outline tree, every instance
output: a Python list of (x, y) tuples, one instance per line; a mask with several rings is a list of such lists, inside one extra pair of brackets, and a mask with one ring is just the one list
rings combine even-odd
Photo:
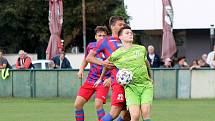
[[(48, 23), (48, 12), (49, 8), (48, 4), (48, 0), (0, 0), (0, 48), (5, 49), (7, 53), (13, 53), (18, 52), (19, 49), (23, 49), (29, 53), (33, 53), (37, 52), (40, 58), (45, 58), (45, 52), (50, 35)], [(98, 25), (108, 25), (108, 20), (110, 16), (115, 15), (121, 15), (127, 19), (128, 19), (123, 2), (123, 0), (86, 0), (86, 13), (87, 43), (94, 39), (94, 28)], [(83, 51), (82, 44), (83, 46), (82, 35), (82, 11), (81, 0), (63, 0), (64, 12), (64, 18), (62, 35), (64, 38), (65, 42), (64, 46), (67, 51), (73, 46), (79, 46)]]

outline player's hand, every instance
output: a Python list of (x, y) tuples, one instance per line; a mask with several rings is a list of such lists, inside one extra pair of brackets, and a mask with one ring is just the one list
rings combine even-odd
[(111, 63), (107, 60), (103, 61), (103, 64), (102, 65), (107, 68), (110, 69), (115, 66), (114, 65), (114, 64)]
[(105, 87), (109, 87), (111, 84), (111, 78), (107, 78), (109, 79), (105, 79), (103, 83), (103, 84)]
[(100, 84), (102, 80), (100, 79), (99, 79), (95, 82), (94, 87), (96, 87)]
[(80, 69), (78, 73), (77, 74), (79, 79), (82, 79), (84, 76), (83, 70)]

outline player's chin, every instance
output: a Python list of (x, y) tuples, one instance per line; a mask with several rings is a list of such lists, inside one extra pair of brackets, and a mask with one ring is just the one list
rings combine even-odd
[(131, 43), (133, 42), (133, 39), (128, 41)]
[(130, 37), (128, 40), (128, 41), (133, 42), (133, 37)]

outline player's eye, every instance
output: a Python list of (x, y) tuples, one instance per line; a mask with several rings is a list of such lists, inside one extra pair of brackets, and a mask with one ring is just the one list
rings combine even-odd
[(105, 37), (107, 35), (98, 35), (98, 37)]

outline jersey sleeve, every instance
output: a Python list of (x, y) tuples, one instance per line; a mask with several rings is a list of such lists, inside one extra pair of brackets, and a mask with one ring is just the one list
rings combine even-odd
[(113, 63), (116, 61), (119, 56), (119, 50), (118, 49), (112, 53), (108, 60)]
[(98, 41), (95, 48), (93, 48), (93, 51), (97, 54), (104, 51), (105, 48), (108, 43), (107, 44), (107, 39), (105, 38), (106, 39), (102, 39)]

